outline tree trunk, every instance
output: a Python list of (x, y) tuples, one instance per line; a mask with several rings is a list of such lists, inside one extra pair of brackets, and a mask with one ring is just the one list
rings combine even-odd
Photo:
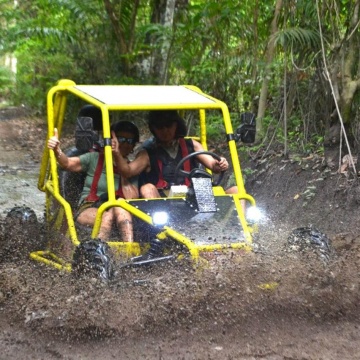
[[(168, 56), (171, 43), (167, 37), (162, 45), (160, 51), (160, 55), (158, 59), (157, 70), (161, 85), (162, 84), (166, 84), (168, 79)], [(162, 23), (164, 27), (172, 29), (173, 25), (175, 5), (176, 0), (167, 0), (166, 3), (165, 13), (164, 14)]]
[[(339, 50), (333, 62), (331, 77), (331, 81), (333, 86), (335, 96), (339, 106), (339, 109), (346, 133), (346, 137), (349, 141), (340, 149), (338, 143), (334, 142), (324, 142), (325, 156), (327, 163), (329, 158), (334, 164), (335, 156), (339, 157), (339, 164), (342, 156), (347, 154), (355, 148), (355, 153), (360, 154), (360, 142), (359, 140), (360, 128), (354, 105), (354, 98), (360, 87), (359, 41), (360, 42), (359, 24), (360, 6), (360, 0), (355, 0), (351, 10), (349, 7), (347, 24), (349, 24), (346, 32), (343, 38), (339, 40)], [(340, 122), (332, 126), (340, 127)], [(329, 154), (332, 158), (331, 160)]]
[(360, 39), (358, 26), (359, 26), (360, 0), (357, 0), (354, 6), (353, 13), (350, 20), (349, 28), (345, 36), (344, 44), (339, 55), (343, 62), (338, 61), (343, 64), (341, 74), (340, 108), (342, 117), (345, 124), (351, 123), (352, 117), (352, 106), (355, 93), (360, 89), (360, 82), (359, 51), (359, 43)]
[[(151, 24), (161, 24), (164, 28), (164, 35), (162, 38), (161, 45), (152, 46), (159, 43), (159, 36), (148, 35), (146, 38), (146, 42), (150, 47), (154, 47), (154, 51), (142, 60), (142, 72), (144, 77), (148, 80), (150, 79), (151, 83), (166, 84), (168, 80), (168, 58), (171, 42), (169, 39), (169, 33), (172, 33), (173, 24), (176, 0), (154, 0), (152, 4)], [(184, 5), (187, 1), (183, 1), (180, 5)]]
[[(117, 40), (120, 55), (129, 55), (133, 51), (134, 43), (135, 39), (134, 39), (136, 16), (139, 6), (141, 0), (134, 0), (132, 4), (132, 10), (131, 21), (127, 24), (129, 27), (127, 32), (131, 34), (128, 40), (124, 30), (124, 25), (122, 22), (121, 6), (117, 12), (114, 4), (109, 0), (103, 0), (104, 2), (105, 9), (110, 20), (110, 22)], [(130, 64), (128, 56), (122, 56), (122, 68), (125, 75), (130, 76)]]
[(265, 113), (267, 103), (268, 91), (269, 82), (271, 77), (271, 67), (272, 61), (274, 57), (275, 51), (275, 44), (273, 39), (273, 35), (278, 31), (278, 21), (280, 13), (282, 6), (282, 0), (276, 0), (274, 16), (271, 23), (270, 36), (267, 47), (265, 55), (266, 63), (263, 75), (263, 81), (259, 101), (257, 117), (257, 127), (256, 136), (257, 140), (261, 140), (263, 136), (263, 120)]

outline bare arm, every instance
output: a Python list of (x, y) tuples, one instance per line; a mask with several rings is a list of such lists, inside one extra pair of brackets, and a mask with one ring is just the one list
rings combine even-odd
[(138, 188), (127, 179), (121, 176), (121, 185), (125, 200), (126, 199), (132, 199), (139, 198), (139, 193)]
[(74, 172), (79, 172), (82, 170), (81, 165), (80, 158), (78, 157), (67, 157), (62, 151), (60, 147), (60, 142), (58, 138), (58, 132), (56, 128), (54, 130), (54, 136), (51, 137), (48, 141), (48, 148), (53, 150), (58, 163), (63, 169)]
[[(215, 159), (210, 155), (204, 154), (200, 155), (198, 155), (197, 158), (205, 167), (211, 170), (215, 173), (218, 173), (222, 171), (226, 171), (228, 169), (229, 165), (227, 161), (224, 157), (221, 157), (221, 160), (219, 161)], [(192, 140), (193, 142), (195, 152), (200, 151), (204, 151), (203, 147), (198, 141)]]
[(136, 157), (133, 161), (129, 162), (121, 155), (120, 150), (120, 145), (118, 141), (114, 132), (112, 132), (112, 149), (114, 160), (116, 165), (119, 169), (122, 176), (128, 178), (139, 175), (140, 173), (144, 171), (148, 172), (150, 169), (150, 160), (147, 151), (143, 150), (138, 153)]

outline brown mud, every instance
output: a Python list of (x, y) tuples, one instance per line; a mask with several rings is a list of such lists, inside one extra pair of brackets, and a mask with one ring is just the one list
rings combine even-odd
[[(122, 274), (123, 281), (106, 285), (95, 280), (79, 281), (69, 274), (61, 273), (25, 259), (2, 258), (0, 277), (0, 359), (270, 359), (360, 359), (359, 289), (360, 247), (358, 184), (351, 178), (328, 169), (320, 157), (286, 159), (274, 153), (263, 158), (259, 157), (250, 161), (244, 157), (243, 168), (247, 167), (247, 189), (255, 198), (266, 215), (260, 226), (257, 250), (244, 256), (229, 256), (213, 260), (209, 266), (195, 270), (185, 264), (166, 265), (137, 272), (131, 271)], [(33, 208), (40, 218), (42, 211), (42, 194), (37, 188), (37, 175), (45, 134), (45, 125), (35, 120), (16, 118), (0, 121), (0, 147), (1, 193), (0, 216), (2, 228), (6, 213), (12, 206), (24, 204)], [(287, 246), (287, 238), (293, 229), (311, 224), (331, 238), (333, 251), (329, 262), (323, 262), (313, 250), (293, 251)], [(0, 244), (7, 237), (1, 232)]]

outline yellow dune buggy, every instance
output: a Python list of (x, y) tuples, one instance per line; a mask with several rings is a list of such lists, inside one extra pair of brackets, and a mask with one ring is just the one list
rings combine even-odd
[[(137, 266), (169, 259), (189, 258), (195, 264), (211, 255), (228, 251), (237, 252), (251, 251), (253, 244), (253, 237), (256, 227), (246, 219), (242, 205), (244, 200), (249, 208), (255, 208), (255, 200), (245, 190), (236, 144), (240, 137), (241, 130), (233, 132), (228, 108), (225, 103), (204, 93), (196, 86), (108, 85), (77, 85), (73, 81), (64, 79), (51, 88), (47, 96), (47, 107), (48, 139), (54, 132), (54, 128), (58, 129), (60, 140), (63, 129), (64, 119), (68, 115), (67, 104), (75, 100), (79, 103), (92, 105), (101, 110), (104, 160), (105, 164), (108, 190), (107, 200), (99, 207), (95, 223), (90, 232), (83, 231), (74, 220), (76, 209), (76, 197), (80, 192), (82, 174), (67, 173), (59, 168), (53, 150), (48, 149), (45, 142), (38, 184), (38, 188), (46, 194), (46, 204), (45, 219), (47, 226), (47, 248), (31, 252), (30, 257), (35, 260), (59, 269), (69, 271), (85, 271), (89, 268), (96, 271), (104, 280), (113, 276), (113, 264), (119, 262), (126, 266)], [(224, 132), (228, 146), (233, 180), (238, 189), (238, 195), (228, 195), (208, 169), (198, 169), (184, 174), (191, 180), (189, 188), (179, 185), (173, 185), (167, 198), (123, 200), (115, 198), (110, 126), (114, 119), (123, 118), (132, 113), (136, 114), (131, 120), (143, 123), (149, 110), (176, 109), (181, 114), (191, 114), (192, 121), (197, 123), (197, 134), (188, 137), (198, 140), (207, 152), (207, 113), (215, 113), (223, 119)], [(115, 206), (124, 208), (133, 216), (135, 243), (126, 243), (115, 237), (105, 244), (95, 240), (99, 231), (103, 213), (108, 209)], [(69, 154), (77, 155), (87, 150), (96, 139), (94, 127), (86, 117), (77, 124), (78, 131), (75, 135), (77, 147), (71, 150)], [(176, 171), (184, 173), (180, 163)], [(187, 156), (196, 156), (198, 152)], [(246, 128), (247, 133), (252, 129)], [(218, 156), (210, 152), (213, 157)]]

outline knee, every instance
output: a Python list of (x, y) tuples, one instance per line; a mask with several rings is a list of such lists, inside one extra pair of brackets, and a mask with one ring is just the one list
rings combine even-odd
[(114, 208), (110, 208), (110, 209), (104, 212), (102, 217), (102, 221), (105, 222), (109, 222), (113, 221), (115, 215)]
[(149, 183), (148, 184), (142, 185), (140, 189), (140, 196), (144, 198), (154, 197), (154, 195), (157, 191), (156, 187), (153, 184)]
[(126, 220), (131, 220), (132, 218), (131, 214), (126, 210), (122, 208), (118, 207), (116, 208), (114, 208), (114, 218), (119, 222)]
[(226, 194), (238, 194), (238, 190), (237, 186), (234, 186), (230, 188), (225, 191)]

